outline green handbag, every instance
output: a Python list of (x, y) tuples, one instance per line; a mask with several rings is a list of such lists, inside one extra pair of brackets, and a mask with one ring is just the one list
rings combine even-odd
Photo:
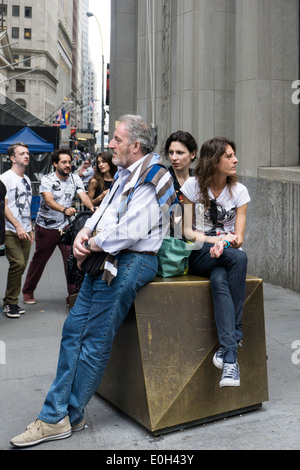
[(158, 264), (158, 270), (157, 275), (161, 277), (170, 277), (183, 275), (187, 273), (188, 269), (188, 265), (189, 257), (191, 253), (193, 244), (185, 242), (185, 241), (171, 237), (166, 237), (163, 241), (161, 246), (157, 254)]

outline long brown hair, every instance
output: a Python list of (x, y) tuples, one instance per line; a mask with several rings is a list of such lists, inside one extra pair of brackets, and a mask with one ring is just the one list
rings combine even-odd
[(103, 152), (97, 155), (96, 163), (93, 178), (95, 178), (96, 179), (101, 190), (104, 191), (105, 187), (104, 177), (100, 170), (99, 169), (98, 164), (98, 160), (101, 156), (101, 159), (109, 165), (109, 172), (112, 178), (113, 178), (117, 170), (117, 168), (112, 162), (112, 156), (110, 152), (106, 151)]
[[(194, 176), (197, 178), (200, 190), (199, 198), (199, 202), (203, 203), (205, 208), (206, 209), (210, 207), (210, 201), (208, 191), (216, 172), (218, 163), (221, 157), (226, 151), (227, 145), (231, 146), (234, 152), (236, 152), (236, 143), (224, 137), (215, 137), (205, 142), (204, 142), (200, 150), (199, 158), (195, 168)], [(238, 178), (237, 175), (227, 177), (227, 182), (230, 192), (233, 185), (237, 182)]]

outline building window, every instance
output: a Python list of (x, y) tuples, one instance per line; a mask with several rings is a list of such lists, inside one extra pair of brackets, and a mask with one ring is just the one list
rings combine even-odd
[(24, 31), (24, 39), (31, 39), (31, 29), (29, 28), (25, 28)]
[(7, 4), (2, 4), (1, 2), (0, 7), (0, 15), (7, 16)]
[(12, 27), (12, 38), (19, 38), (19, 28), (17, 27)]
[(12, 16), (17, 17), (21, 16), (20, 15), (20, 7), (17, 5), (12, 5)]
[(31, 56), (24, 55), (24, 66), (27, 67), (31, 67)]
[(17, 63), (19, 60), (19, 55), (15, 54), (13, 54), (13, 62)]
[(27, 108), (27, 104), (26, 104), (25, 100), (21, 99), (16, 99), (16, 102), (17, 104), (25, 109)]
[(16, 92), (25, 92), (25, 80), (20, 79), (16, 79)]
[(32, 7), (25, 6), (25, 10), (24, 12), (25, 18), (32, 18)]

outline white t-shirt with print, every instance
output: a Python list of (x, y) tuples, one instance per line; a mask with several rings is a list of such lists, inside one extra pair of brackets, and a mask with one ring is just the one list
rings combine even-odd
[(46, 203), (42, 193), (45, 192), (52, 192), (54, 199), (54, 201), (67, 208), (71, 207), (75, 195), (85, 190), (84, 189), (83, 182), (79, 176), (75, 174), (70, 174), (66, 181), (61, 180), (56, 174), (56, 171), (42, 177), (39, 192), (41, 195), (41, 201), (39, 210), (37, 215), (36, 222), (41, 227), (53, 229), (63, 229), (68, 223), (68, 218), (63, 213), (50, 208)]
[[(251, 200), (247, 189), (243, 184), (239, 183), (233, 185), (230, 192), (228, 185), (227, 184), (216, 200), (218, 217), (217, 223), (213, 224), (210, 215), (210, 208), (204, 212), (203, 204), (198, 203), (200, 191), (199, 185), (196, 177), (190, 177), (181, 188), (181, 192), (192, 202), (195, 203), (195, 223), (193, 229), (203, 233), (208, 236), (216, 236), (223, 235), (227, 233), (234, 233), (237, 208), (241, 207)], [(210, 200), (214, 200), (214, 196), (210, 190), (208, 192)]]
[[(10, 169), (1, 175), (0, 178), (5, 185), (7, 190), (6, 196), (8, 207), (14, 216), (22, 226), (26, 232), (30, 232), (32, 227), (31, 222), (31, 208), (32, 192), (30, 179), (25, 174), (22, 178)], [(15, 227), (5, 218), (5, 229), (16, 233)]]

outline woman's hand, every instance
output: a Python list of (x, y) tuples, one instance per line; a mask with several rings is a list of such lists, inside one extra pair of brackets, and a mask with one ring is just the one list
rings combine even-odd
[(227, 234), (224, 238), (215, 243), (213, 247), (210, 250), (210, 254), (212, 258), (219, 258), (222, 254), (227, 244), (226, 242), (229, 242), (232, 247), (234, 247), (238, 245), (238, 236), (233, 234)]
[(109, 189), (108, 189), (106, 190), (105, 190), (95, 199), (92, 201), (96, 204), (100, 204), (106, 195), (109, 191)]
[(221, 241), (219, 241), (214, 244), (214, 245), (210, 250), (210, 256), (213, 258), (219, 258), (222, 254), (224, 250), (224, 243)]

